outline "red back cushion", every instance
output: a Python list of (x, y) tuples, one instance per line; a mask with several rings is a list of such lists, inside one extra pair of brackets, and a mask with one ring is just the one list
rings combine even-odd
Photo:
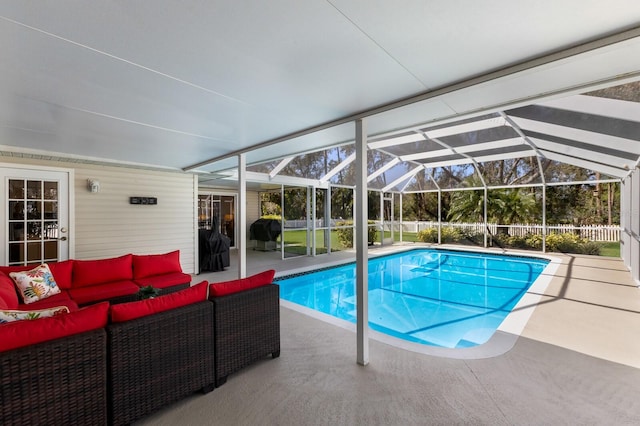
[(71, 288), (72, 280), (72, 274), (73, 270), (74, 262), (73, 260), (65, 260), (67, 261), (56, 262), (47, 264), (58, 286), (63, 289), (67, 289)]
[(17, 294), (15, 285), (12, 279), (4, 273), (0, 271), (0, 309), (17, 309), (19, 302)]
[(210, 292), (211, 296), (222, 296), (261, 286), (272, 283), (275, 274), (275, 270), (267, 270), (249, 277), (235, 280), (216, 283), (212, 283), (210, 286)]
[[(63, 289), (67, 289), (71, 288), (73, 266), (74, 260), (66, 260), (64, 261), (47, 263), (48, 266), (58, 286)], [(39, 265), (40, 264), (30, 264), (32, 265), (6, 266), (0, 266), (0, 272), (4, 272), (8, 276), (10, 272), (21, 272), (30, 270)]]
[(132, 280), (133, 276), (132, 269), (132, 255), (128, 254), (120, 257), (97, 260), (74, 260), (73, 269), (73, 287), (81, 287), (110, 282), (115, 281)]
[(34, 267), (39, 265), (39, 263), (37, 264), (28, 265), (6, 266), (0, 266), (0, 271), (8, 276), (10, 272), (20, 272), (28, 270), (35, 268)]
[(110, 309), (111, 322), (115, 323), (127, 321), (195, 303), (207, 300), (208, 294), (208, 283), (204, 281), (191, 287), (183, 290), (149, 299), (112, 305)]
[(6, 351), (51, 340), (92, 330), (105, 327), (107, 323), (109, 302), (92, 305), (66, 314), (57, 315), (52, 317), (26, 321), (16, 321), (0, 325), (0, 351)]
[(165, 254), (147, 255), (133, 255), (133, 278), (138, 279), (152, 276), (178, 272), (183, 272), (180, 263), (180, 251), (176, 250)]

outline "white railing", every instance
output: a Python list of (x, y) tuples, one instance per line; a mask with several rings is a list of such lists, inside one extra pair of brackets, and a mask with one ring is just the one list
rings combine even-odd
[[(620, 226), (616, 225), (593, 225), (577, 226), (560, 224), (549, 224), (547, 227), (547, 233), (574, 233), (578, 235), (582, 238), (586, 238), (592, 241), (609, 242), (616, 242), (620, 241)], [(507, 229), (510, 235), (523, 236), (534, 234), (542, 235), (543, 229), (541, 224), (523, 224), (501, 225), (489, 223), (486, 226), (491, 234), (497, 234), (498, 228)], [(438, 227), (438, 221), (403, 221), (402, 226), (403, 232), (417, 233), (421, 230)], [(485, 228), (485, 223), (456, 223), (442, 222), (442, 227), (454, 227), (459, 229), (463, 229), (468, 232), (483, 233)], [(298, 220), (285, 220), (284, 228), (289, 229), (295, 228), (302, 229), (307, 229), (307, 221), (303, 219)], [(318, 219), (315, 225), (317, 229), (328, 226), (324, 220)], [(331, 227), (335, 227), (337, 222), (343, 221), (331, 219)], [(400, 230), (396, 227), (396, 232)], [(380, 225), (379, 221), (375, 222)]]
[[(618, 242), (620, 239), (620, 226), (616, 225), (591, 225), (577, 226), (561, 224), (547, 224), (547, 233), (574, 233), (578, 235), (582, 238), (586, 238), (592, 241), (611, 242)], [(499, 225), (490, 223), (486, 225), (490, 233), (494, 234), (498, 232), (498, 228), (507, 228), (510, 235), (524, 236), (534, 234), (542, 235), (543, 230), (543, 226), (539, 224), (527, 224)], [(438, 222), (432, 221), (402, 221), (403, 232), (418, 232), (424, 229), (434, 228), (438, 228)], [(442, 222), (442, 227), (453, 227), (466, 230), (466, 231), (480, 233), (484, 232), (485, 227), (484, 223), (454, 223)]]

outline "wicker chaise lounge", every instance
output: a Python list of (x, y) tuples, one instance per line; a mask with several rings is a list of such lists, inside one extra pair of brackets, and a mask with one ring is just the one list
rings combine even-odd
[(109, 401), (109, 422), (116, 425), (128, 424), (169, 404), (175, 402), (192, 393), (199, 391), (208, 392), (214, 389), (214, 372), (213, 305), (207, 300), (197, 303), (124, 322), (109, 324), (107, 328), (108, 343)]

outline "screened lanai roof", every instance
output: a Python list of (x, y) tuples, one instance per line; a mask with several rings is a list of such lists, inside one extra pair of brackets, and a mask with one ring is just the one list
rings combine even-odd
[[(506, 184), (540, 184), (554, 179), (543, 172), (536, 174), (534, 180), (526, 179), (524, 167), (515, 167), (523, 176), (516, 174), (508, 181), (490, 181), (490, 177), (483, 177), (482, 169), (494, 162), (504, 160), (514, 162), (519, 160), (530, 168), (541, 168), (540, 159), (569, 164), (589, 170), (593, 179), (597, 175), (599, 179), (623, 179), (637, 166), (640, 154), (640, 82), (633, 82), (582, 94), (568, 96), (437, 125), (412, 126), (404, 129), (373, 136), (368, 139), (369, 157), (368, 188), (386, 191), (404, 191), (408, 192), (443, 189), (442, 169), (452, 167), (463, 177), (478, 173), (483, 186), (498, 186)], [(248, 168), (252, 181), (262, 183), (302, 184), (315, 186), (338, 185), (354, 185), (353, 171), (355, 155), (351, 144), (347, 143), (329, 149), (287, 157), (253, 165)], [(231, 169), (226, 174), (232, 177), (236, 174)]]
[[(575, 95), (640, 80), (640, 4), (635, 0), (548, 0), (518, 4), (505, 0), (463, 3), (449, 0), (399, 1), (328, 0), (324, 1), (191, 0), (82, 2), (63, 0), (52, 2), (0, 1), (0, 52), (5, 59), (0, 64), (0, 155), (137, 167), (198, 173), (202, 184), (223, 185), (228, 171), (237, 167), (237, 154), (244, 154), (250, 166), (352, 144), (356, 119), (365, 119), (370, 143), (386, 144), (375, 149), (377, 171), (389, 164), (382, 160), (401, 161), (407, 172), (433, 164), (462, 164), (471, 156), (481, 164), (485, 159), (539, 152), (576, 162), (584, 160), (612, 176), (620, 176), (619, 152), (636, 152), (617, 145), (619, 136), (602, 133), (609, 139), (595, 145), (582, 135), (555, 132), (569, 120), (565, 115), (551, 121), (540, 118), (541, 108), (576, 111), (588, 106), (587, 114), (611, 118), (602, 106), (576, 100)], [(386, 187), (401, 176), (398, 166), (371, 179), (371, 185)], [(386, 140), (407, 133), (416, 139), (394, 154)], [(611, 148), (611, 152), (582, 155), (580, 143)], [(321, 185), (347, 176), (348, 166), (332, 176), (312, 176)], [(455, 133), (454, 123), (493, 127)], [(271, 172), (267, 184), (283, 179), (288, 168), (283, 165), (280, 173)], [(411, 143), (430, 150), (411, 153)], [(478, 135), (479, 140), (465, 140), (463, 134)], [(391, 187), (403, 188), (404, 180)]]

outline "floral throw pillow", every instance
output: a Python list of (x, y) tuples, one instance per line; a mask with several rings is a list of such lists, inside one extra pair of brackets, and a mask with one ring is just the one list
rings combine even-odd
[(41, 264), (41, 265), (29, 271), (17, 272), (12, 272), (9, 274), (16, 284), (23, 298), (25, 304), (32, 303), (60, 293), (60, 289), (55, 281), (51, 272), (47, 264)]
[(22, 320), (31, 320), (50, 317), (61, 314), (69, 313), (69, 308), (65, 306), (55, 307), (46, 309), (30, 311), (14, 310), (0, 310), (0, 324), (10, 322)]

